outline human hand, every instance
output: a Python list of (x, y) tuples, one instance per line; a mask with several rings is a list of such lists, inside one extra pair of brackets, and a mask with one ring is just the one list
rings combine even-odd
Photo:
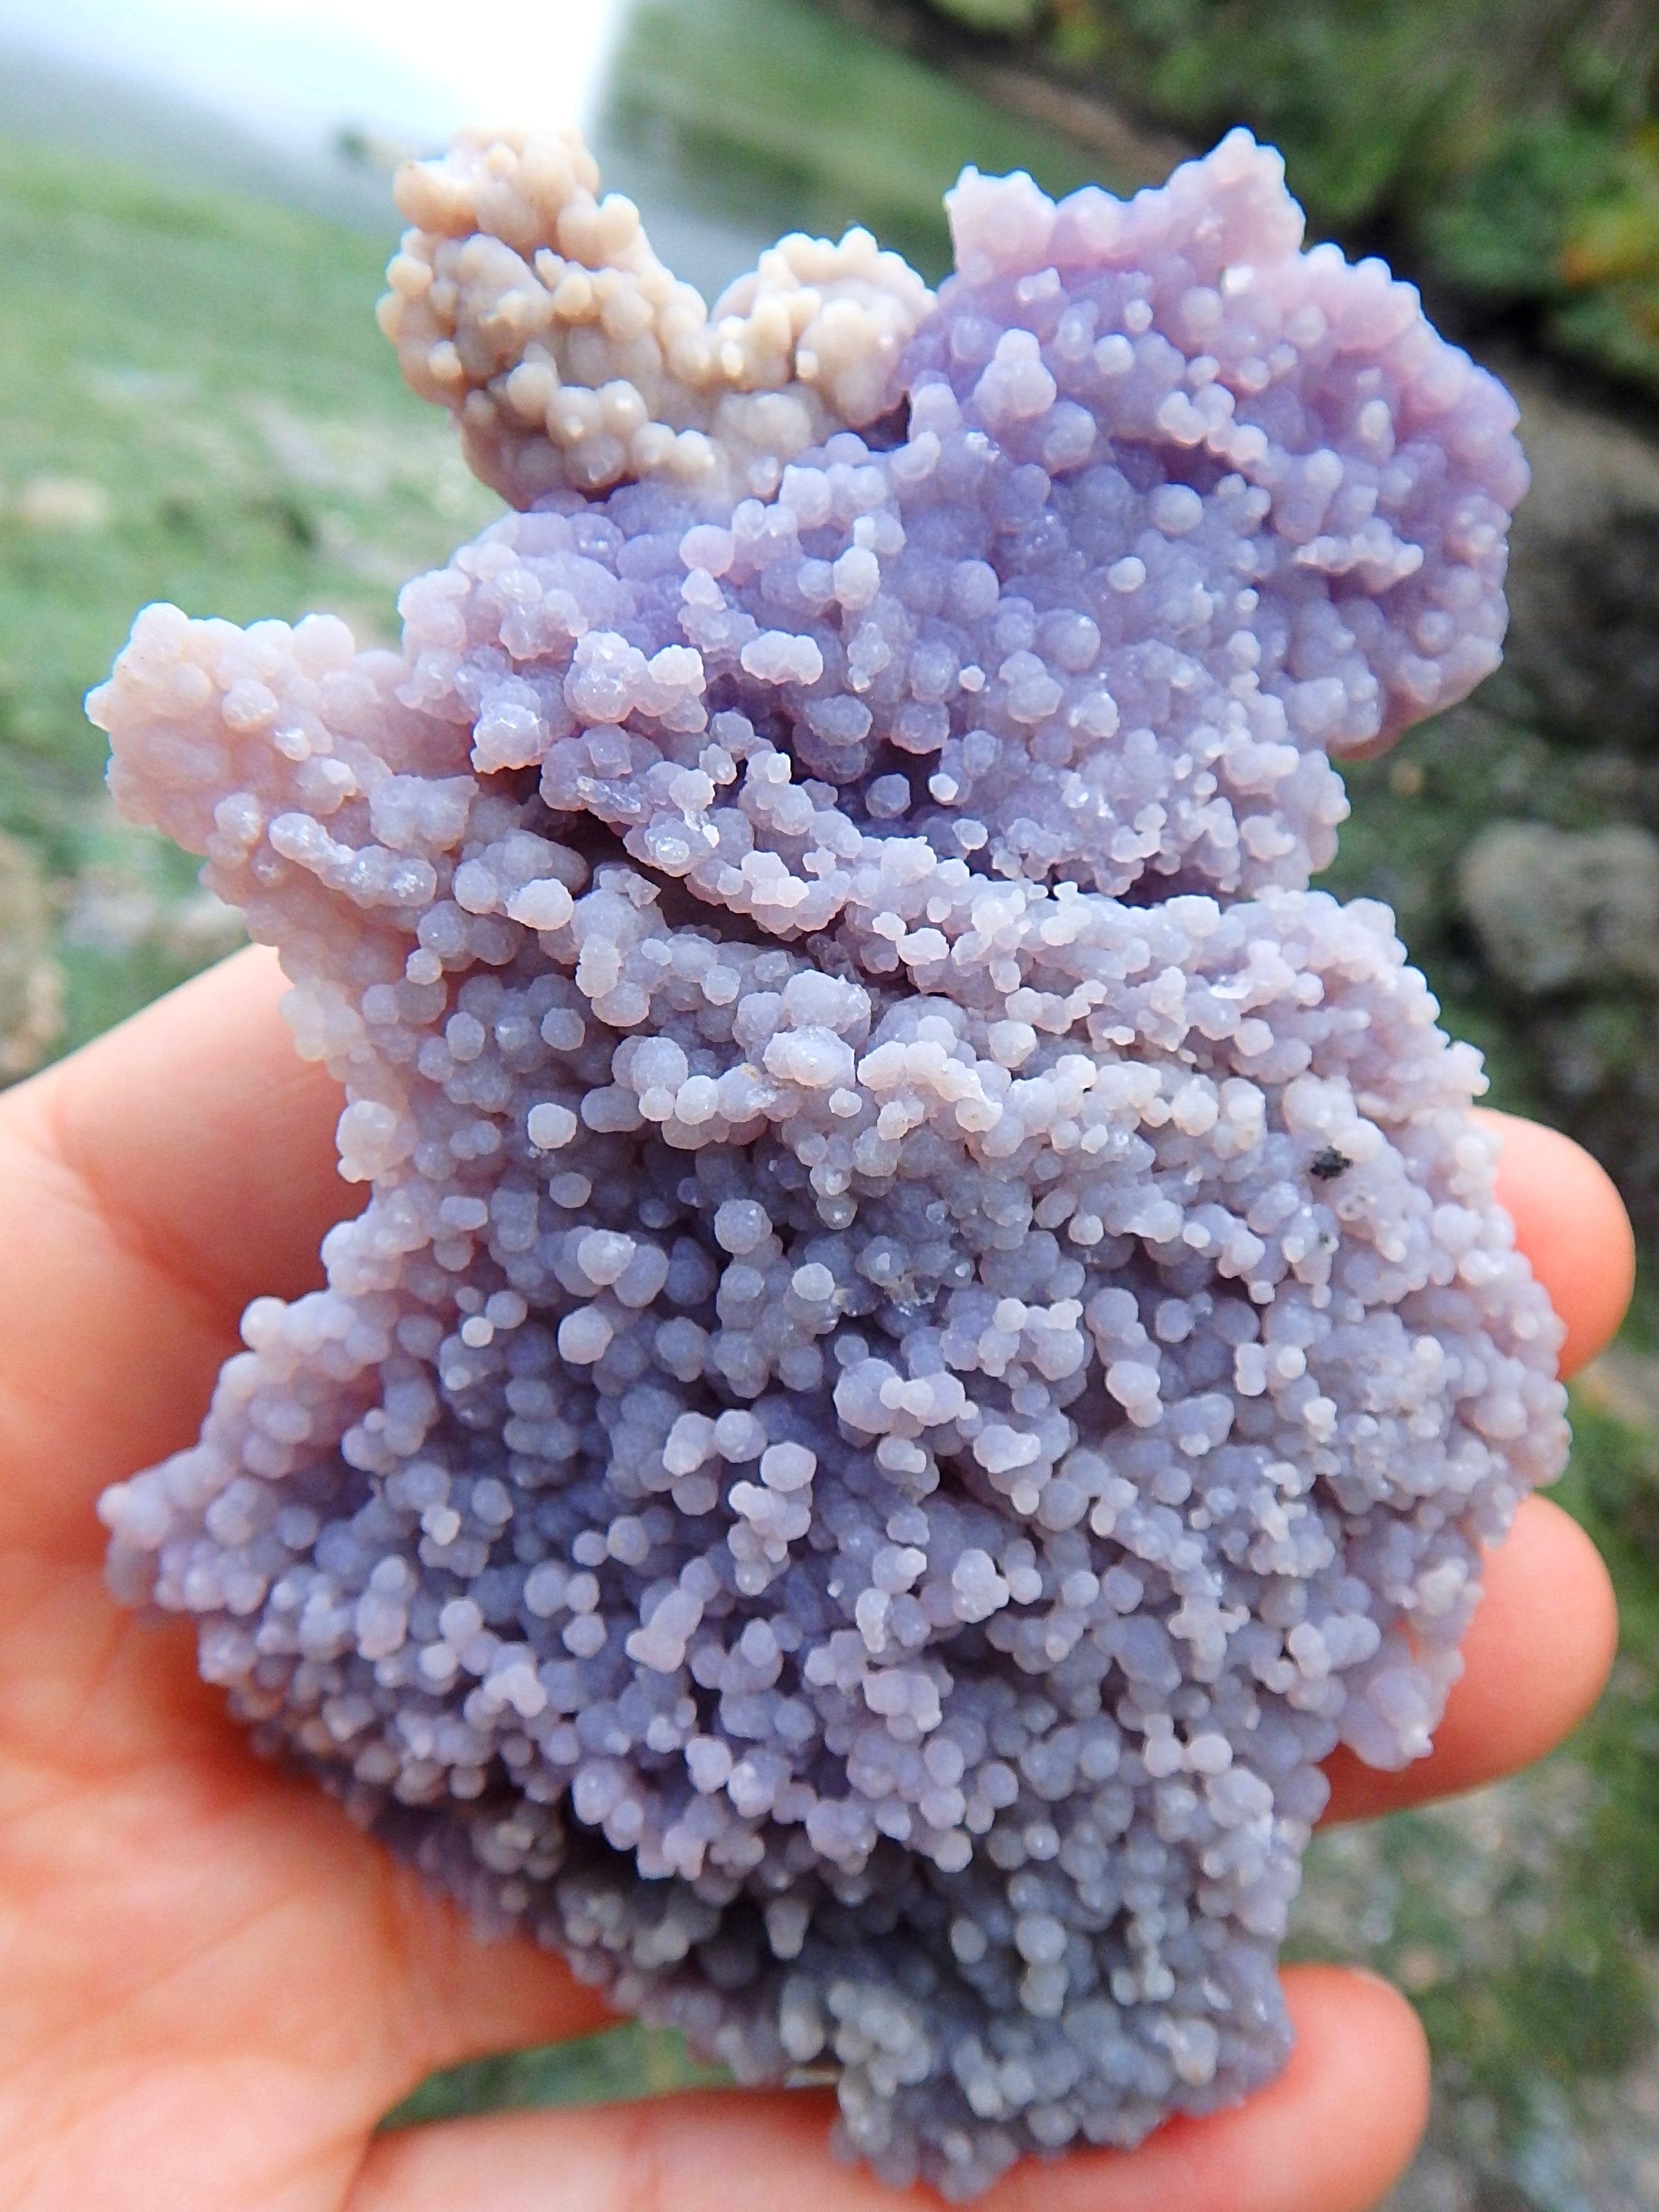
[[(376, 2136), (378, 2118), (431, 2070), (486, 2051), (588, 2032), (607, 2015), (561, 1962), (520, 1941), (486, 1946), (306, 1780), (261, 1762), (195, 1671), (193, 1623), (143, 1626), (104, 1593), (100, 1489), (191, 1441), (245, 1304), (262, 1292), (293, 1297), (319, 1280), (319, 1239), (350, 1203), (332, 1172), (338, 1091), (295, 1056), (276, 1010), (283, 983), (270, 955), (243, 953), (0, 1101), (0, 2203), (26, 2212), (758, 2212), (793, 2188), (825, 2212), (895, 2212), (906, 2199), (827, 2160), (820, 2094), (707, 2093), (610, 2109), (492, 2116)], [(1382, 2197), (1413, 2152), (1428, 2094), (1423, 2036), (1404, 1998), (1365, 1974), (1305, 1966), (1284, 1976), (1299, 2040), (1285, 2075), (1234, 2112), (1167, 2125), (1136, 2153), (1074, 2152), (1056, 2166), (1021, 2165), (980, 2203), (989, 2212), (1358, 2212)], [(1539, 1758), (1588, 1711), (1610, 1666), (1615, 1628), (1608, 1580), (1588, 1540), (1557, 1507), (1534, 1498), (1491, 1563), (1460, 1682), (1429, 1760), (1395, 1776), (1334, 1761), (1332, 1818), (1362, 1817), (1474, 1786)], [(1607, 1178), (1565, 1138), (1508, 1121), (1499, 1183), (1524, 1248), (1568, 1325), (1567, 1370), (1591, 1358), (1619, 1323), (1632, 1285), (1632, 1235)]]

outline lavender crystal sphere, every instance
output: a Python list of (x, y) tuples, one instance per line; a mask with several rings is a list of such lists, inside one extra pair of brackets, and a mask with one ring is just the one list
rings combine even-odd
[(1333, 764), (1461, 695), (1497, 661), (1507, 514), (1526, 483), (1506, 394), (1426, 325), (1413, 290), (1302, 238), (1277, 157), (1240, 135), (1132, 203), (968, 175), (951, 198), (958, 269), (937, 297), (869, 239), (785, 241), (710, 314), (663, 269), (572, 138), (472, 139), (402, 180), (410, 233), (382, 315), (412, 381), (455, 410), (473, 463), (521, 507), (404, 593), (401, 648), (360, 650), (337, 619), (236, 627), (151, 607), (94, 702), (122, 809), (206, 856), (205, 879), (283, 953), (299, 1047), (345, 1081), (340, 1159), (370, 1202), (325, 1240), (326, 1291), (251, 1307), (198, 1444), (106, 1495), (118, 1592), (199, 1616), (201, 1666), (257, 1731), (489, 1922), (523, 1925), (626, 2007), (677, 2025), (747, 2081), (832, 2069), (844, 2142), (886, 2177), (972, 2195), (1024, 2151), (1137, 2141), (1167, 2115), (1225, 2106), (1274, 2075), (1290, 2045), (1274, 1959), (1334, 1747), (1393, 1768), (1427, 1750), (1492, 1543), (1565, 1453), (1556, 1323), (1495, 1201), (1476, 1054), (1448, 1040), (1382, 908), (1310, 890), (1346, 806)]

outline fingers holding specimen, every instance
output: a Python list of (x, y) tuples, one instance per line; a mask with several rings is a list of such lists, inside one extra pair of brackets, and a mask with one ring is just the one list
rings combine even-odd
[[(1242, 2106), (1209, 2118), (1171, 2122), (1134, 2153), (1076, 2149), (1051, 2162), (1024, 2160), (977, 2203), (978, 2212), (1362, 2212), (1385, 2194), (1412, 2157), (1427, 2112), (1427, 2063), (1421, 2030), (1404, 1999), (1373, 1978), (1328, 1968), (1297, 1968), (1285, 1977), (1298, 2042), (1285, 2073)], [(439, 2124), (377, 2138), (348, 2203), (348, 2212), (545, 2212), (551, 2203), (611, 2212), (763, 2212), (793, 2197), (823, 2212), (922, 2212), (939, 2201), (928, 2191), (894, 2192), (862, 2168), (835, 2165), (825, 2146), (830, 2101), (820, 2094), (713, 2093), (596, 2109), (501, 2115)]]
[(1607, 1171), (1583, 1149), (1558, 1130), (1516, 1116), (1482, 1110), (1478, 1118), (1502, 1140), (1498, 1170), (1498, 1194), (1515, 1223), (1516, 1238), (1567, 1329), (1560, 1364), (1564, 1376), (1574, 1374), (1605, 1347), (1624, 1319), (1634, 1285), (1634, 1236), (1622, 1200)]
[(1589, 1536), (1561, 1509), (1542, 1497), (1524, 1503), (1509, 1538), (1486, 1556), (1485, 1593), (1463, 1645), (1465, 1671), (1452, 1692), (1430, 1757), (1398, 1773), (1377, 1772), (1341, 1751), (1327, 1765), (1334, 1790), (1327, 1820), (1362, 1819), (1469, 1790), (1530, 1765), (1548, 1753), (1583, 1720), (1597, 1700), (1612, 1664), (1617, 1641), (1617, 1611), (1607, 1571)]

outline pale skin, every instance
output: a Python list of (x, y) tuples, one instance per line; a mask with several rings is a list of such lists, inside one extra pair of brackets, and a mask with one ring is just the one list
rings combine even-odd
[[(338, 1091), (294, 1056), (276, 1008), (283, 985), (270, 955), (243, 953), (0, 1102), (0, 2202), (19, 2212), (758, 2212), (794, 2197), (821, 2212), (892, 2212), (937, 2200), (897, 2195), (829, 2159), (823, 2094), (708, 2093), (611, 2109), (474, 2118), (377, 2137), (379, 2118), (428, 2072), (476, 2054), (591, 2032), (606, 2014), (557, 1961), (523, 1943), (482, 1944), (313, 1788), (258, 1760), (194, 1671), (191, 1629), (143, 1626), (103, 1591), (99, 1491), (191, 1439), (248, 1299), (313, 1286), (321, 1232), (357, 1202), (332, 1170)], [(1299, 2039), (1287, 2073), (1239, 2111), (1166, 2127), (1134, 2154), (1088, 2152), (1018, 2168), (981, 2203), (988, 2212), (1358, 2212), (1380, 2200), (1413, 2154), (1428, 2095), (1424, 2038), (1405, 1999), (1369, 1975), (1315, 1966), (1285, 1974)], [(1334, 1816), (1359, 1817), (1470, 1788), (1540, 1757), (1589, 1711), (1609, 1668), (1616, 1630), (1607, 1577), (1587, 1540), (1556, 1506), (1536, 1498), (1492, 1559), (1461, 1682), (1430, 1759), (1397, 1777), (1336, 1765)], [(1632, 1279), (1629, 1224), (1605, 1175), (1565, 1138), (1507, 1121), (1499, 1178), (1522, 1242), (1568, 1325), (1567, 1367), (1582, 1366), (1618, 1326)]]

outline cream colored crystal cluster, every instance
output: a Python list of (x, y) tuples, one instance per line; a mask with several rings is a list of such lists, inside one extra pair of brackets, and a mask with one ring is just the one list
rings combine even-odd
[(615, 192), (599, 198), (599, 169), (575, 131), (462, 134), (442, 160), (406, 166), (398, 179), (398, 204), (413, 226), (392, 265), (380, 319), (413, 388), (456, 414), (474, 471), (518, 507), (562, 487), (599, 494), (621, 481), (660, 478), (701, 498), (730, 500), (775, 491), (782, 465), (839, 428), (866, 428), (893, 406), (899, 358), (933, 297), (906, 262), (856, 228), (836, 244), (798, 234), (784, 238), (709, 308), (655, 257), (632, 201)]

